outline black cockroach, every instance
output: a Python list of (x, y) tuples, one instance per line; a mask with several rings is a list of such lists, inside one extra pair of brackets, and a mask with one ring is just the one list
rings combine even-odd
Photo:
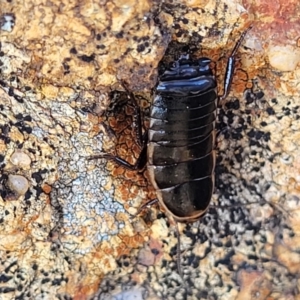
[(215, 131), (216, 113), (219, 101), (226, 98), (229, 92), (235, 68), (235, 58), (237, 51), (250, 27), (242, 33), (233, 50), (228, 60), (224, 83), (224, 90), (223, 95), (219, 97), (217, 93), (217, 83), (210, 67), (211, 60), (205, 57), (195, 60), (191, 60), (188, 54), (183, 55), (168, 69), (162, 74), (156, 87), (154, 99), (150, 109), (150, 123), (148, 131), (143, 135), (142, 130), (142, 123), (140, 109), (132, 93), (128, 92), (135, 108), (135, 115), (138, 127), (136, 127), (139, 144), (143, 147), (139, 157), (134, 165), (132, 165), (120, 158), (109, 154), (98, 155), (90, 159), (103, 158), (112, 160), (128, 169), (134, 170), (143, 169), (146, 164), (150, 177), (151, 183), (156, 190), (157, 198), (146, 203), (142, 207), (158, 202), (175, 221), (184, 222), (194, 222), (206, 213), (211, 200), (214, 188), (214, 171), (216, 159), (215, 148)]

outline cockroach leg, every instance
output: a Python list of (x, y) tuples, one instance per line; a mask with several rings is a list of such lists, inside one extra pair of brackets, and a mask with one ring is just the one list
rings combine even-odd
[(129, 163), (125, 160), (117, 156), (110, 154), (102, 154), (91, 157), (87, 159), (89, 160), (104, 158), (113, 161), (117, 164), (127, 169), (132, 170), (137, 170), (141, 171), (141, 170), (145, 169), (147, 161), (147, 151), (148, 133), (146, 130), (143, 134), (142, 126), (141, 111), (132, 92), (130, 92), (126, 85), (125, 81), (120, 81), (121, 84), (129, 96), (134, 108), (133, 125), (137, 137), (137, 141), (139, 145), (142, 149), (138, 158), (134, 164)]
[(132, 92), (128, 89), (127, 85), (123, 79), (120, 83), (125, 90), (128, 95), (129, 98), (132, 103), (134, 108), (133, 125), (134, 128), (136, 133), (137, 139), (138, 144), (143, 147), (145, 144), (145, 134), (142, 133), (143, 125), (142, 120), (140, 107), (137, 102), (135, 97)]
[(148, 208), (148, 207), (153, 205), (159, 203), (159, 201), (156, 197), (155, 199), (148, 200), (147, 202), (140, 206), (136, 213), (133, 216), (132, 214), (132, 218), (133, 218), (140, 214), (144, 209)]
[(177, 265), (178, 273), (183, 280), (183, 275), (181, 265), (181, 241), (179, 229), (178, 224), (179, 223), (175, 220), (174, 219), (176, 232), (177, 240), (177, 255), (176, 259)]
[(228, 95), (231, 87), (232, 82), (235, 69), (236, 55), (237, 52), (241, 44), (249, 30), (252, 28), (252, 25), (251, 25), (242, 33), (240, 37), (232, 51), (231, 54), (228, 59), (227, 64), (224, 82), (224, 87), (223, 96), (222, 94), (219, 98), (219, 102), (223, 101)]
[(89, 157), (88, 160), (100, 159), (103, 158), (107, 160), (110, 160), (123, 167), (130, 170), (142, 170), (145, 168), (147, 161), (147, 149), (146, 145), (145, 145), (142, 150), (137, 160), (136, 160), (135, 164), (131, 164), (129, 163), (125, 160), (117, 156), (115, 156), (111, 154), (102, 154)]

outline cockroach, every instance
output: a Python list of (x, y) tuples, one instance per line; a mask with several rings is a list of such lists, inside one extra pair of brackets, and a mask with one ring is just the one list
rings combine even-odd
[[(216, 134), (215, 124), (217, 108), (220, 101), (226, 98), (230, 90), (235, 68), (235, 60), (237, 52), (246, 34), (250, 30), (251, 26), (241, 34), (228, 59), (224, 82), (224, 88), (223, 95), (218, 96), (216, 79), (210, 67), (211, 60), (205, 56), (195, 60), (190, 59), (189, 54), (182, 54), (160, 77), (155, 90), (153, 102), (150, 109), (150, 120), (149, 128), (143, 135), (140, 109), (133, 94), (124, 86), (129, 94), (135, 108), (136, 128), (138, 141), (142, 149), (139, 157), (134, 165), (130, 164), (126, 161), (110, 154), (104, 154), (91, 157), (90, 159), (103, 158), (111, 160), (124, 167), (131, 170), (142, 170), (146, 165), (151, 183), (156, 191), (157, 199), (149, 201), (142, 207), (158, 202), (173, 219), (178, 222), (194, 222), (205, 214), (209, 206), (214, 189), (214, 171), (216, 160), (215, 146)], [(180, 252), (180, 241), (177, 227), (178, 247)], [(180, 273), (180, 264), (178, 260), (178, 268)]]

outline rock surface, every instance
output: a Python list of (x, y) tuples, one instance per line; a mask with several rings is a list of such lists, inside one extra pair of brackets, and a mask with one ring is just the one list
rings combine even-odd
[[(0, 299), (272, 299), (299, 299), (299, 293), (300, 161), (298, 151), (300, 145), (299, 80), (300, 42), (299, 5), (297, 1), (234, 1), (192, 0), (141, 1), (131, 0), (101, 1), (25, 1), (1, 1), (0, 14), (0, 188)], [(238, 53), (237, 67), (231, 93), (219, 110), (216, 177), (216, 188), (211, 207), (206, 216), (193, 224), (180, 224), (184, 286), (176, 267), (176, 232), (173, 225), (159, 208), (153, 207), (135, 218), (131, 217), (147, 199), (155, 198), (155, 192), (149, 185), (146, 174), (129, 171), (104, 160), (88, 160), (90, 156), (104, 152), (117, 154), (132, 164), (141, 152), (131, 127), (133, 110), (122, 84), (132, 91), (146, 116), (161, 65), (169, 63), (188, 45), (194, 57), (207, 56), (214, 60), (221, 95), (226, 60), (240, 34), (250, 23), (254, 24)], [(11, 176), (27, 179), (28, 187), (12, 197)]]

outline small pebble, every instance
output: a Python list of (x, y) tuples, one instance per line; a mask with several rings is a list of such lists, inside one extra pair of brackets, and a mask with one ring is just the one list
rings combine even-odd
[(141, 249), (139, 253), (138, 259), (138, 263), (143, 265), (146, 266), (150, 266), (154, 264), (155, 260), (155, 255), (150, 251), (151, 250)]
[(288, 45), (285, 46), (271, 46), (268, 50), (268, 55), (270, 64), (272, 67), (277, 69), (281, 71), (294, 71), (300, 61), (300, 50)]
[(15, 23), (15, 18), (13, 14), (8, 13), (1, 15), (0, 29), (4, 31), (11, 32), (13, 30)]
[(116, 295), (115, 294), (113, 298), (109, 298), (111, 299), (120, 300), (141, 300), (145, 299), (143, 296), (143, 288), (133, 288), (133, 289), (125, 291), (122, 292)]
[(11, 155), (10, 161), (16, 166), (18, 166), (24, 169), (28, 169), (30, 168), (31, 160), (29, 156), (25, 153), (23, 151), (17, 150)]
[(18, 175), (14, 175), (10, 174), (8, 177), (8, 181), (7, 182), (8, 186), (11, 190), (19, 195), (24, 195), (27, 191), (29, 187), (29, 185), (28, 181), (24, 176)]

